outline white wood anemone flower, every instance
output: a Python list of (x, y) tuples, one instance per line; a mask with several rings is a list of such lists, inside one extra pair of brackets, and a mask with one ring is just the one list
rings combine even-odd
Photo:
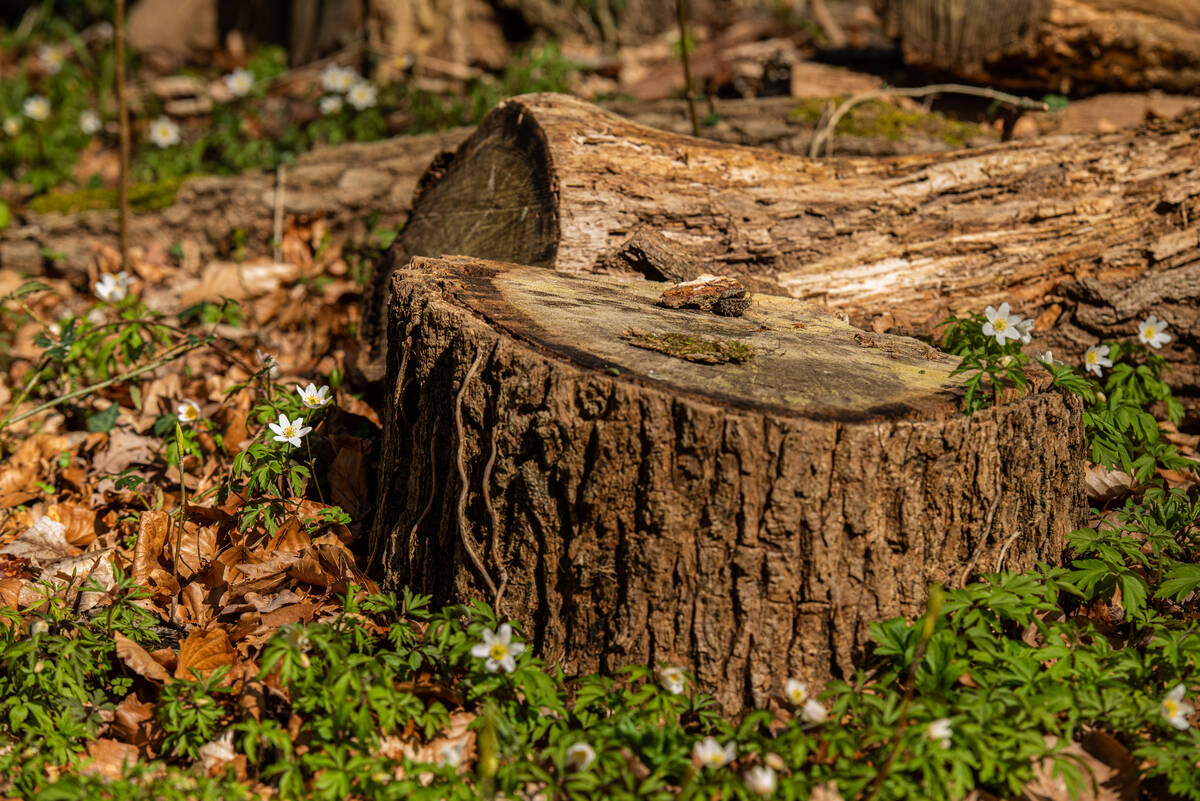
[(79, 127), (83, 133), (90, 136), (100, 132), (102, 125), (102, 119), (99, 113), (89, 108), (81, 113), (79, 119)]
[(321, 85), (326, 92), (344, 93), (350, 90), (359, 80), (358, 73), (353, 69), (336, 65), (330, 65), (321, 72)]
[(199, 419), (200, 413), (197, 404), (190, 400), (186, 399), (181, 402), (177, 408), (177, 415), (179, 422), (189, 424), (194, 422)]
[(330, 390), (328, 386), (324, 385), (318, 389), (312, 382), (306, 387), (297, 386), (296, 389), (303, 403), (307, 408), (314, 409), (321, 408), (330, 402)]
[(226, 87), (233, 96), (238, 98), (246, 96), (250, 92), (254, 85), (255, 79), (254, 74), (245, 68), (238, 68), (224, 77), (224, 82)]
[(489, 672), (494, 673), (502, 669), (506, 672), (513, 672), (516, 667), (515, 658), (525, 651), (525, 644), (512, 641), (512, 629), (509, 623), (500, 624), (498, 631), (494, 633), (490, 628), (484, 628), (481, 633), (482, 641), (472, 647), (471, 652), (473, 657), (485, 659), (484, 667)]
[(931, 722), (926, 732), (927, 737), (933, 742), (939, 744), (941, 748), (946, 749), (950, 747), (952, 735), (952, 724), (950, 719), (946, 718), (942, 718)]
[(764, 797), (771, 795), (777, 787), (777, 774), (770, 766), (759, 765), (751, 768), (744, 774), (743, 778), (748, 789), (757, 795)]
[(274, 379), (279, 376), (281, 369), (277, 360), (274, 355), (268, 352), (256, 349), (255, 353), (257, 361), (262, 365), (268, 369), (268, 374), (270, 378)]
[(127, 272), (122, 271), (114, 275), (106, 273), (101, 275), (100, 279), (94, 284), (93, 289), (95, 296), (102, 301), (109, 303), (119, 302), (127, 297), (130, 284), (132, 283), (132, 279)]
[(1186, 690), (1184, 684), (1178, 684), (1164, 697), (1161, 703), (1161, 713), (1168, 724), (1174, 728), (1181, 731), (1190, 728), (1189, 716), (1195, 711), (1193, 705), (1183, 701)]
[(269, 429), (275, 433), (274, 441), (291, 444), (296, 447), (300, 446), (302, 437), (312, 431), (311, 427), (304, 426), (304, 419), (300, 418), (290, 421), (286, 414), (281, 414), (277, 424), (269, 424)]
[(318, 105), (319, 110), (322, 115), (330, 115), (339, 113), (343, 107), (343, 101), (341, 96), (336, 94), (322, 96)]
[(166, 117), (159, 117), (150, 124), (148, 136), (151, 142), (161, 149), (170, 147), (179, 143), (181, 138), (179, 126), (173, 121)]
[(1016, 326), (1020, 334), (1020, 339), (1023, 344), (1029, 344), (1031, 340), (1031, 335), (1034, 330), (1035, 321), (1031, 318), (1024, 318)]
[(982, 332), (988, 336), (994, 336), (999, 344), (1003, 345), (1010, 340), (1019, 340), (1024, 336), (1021, 328), (1022, 318), (1018, 315), (1011, 314), (1009, 303), (1004, 301), (997, 310), (991, 306), (986, 307), (985, 314), (987, 321), (982, 328)]
[(1139, 326), (1138, 338), (1140, 342), (1153, 348), (1158, 349), (1171, 340), (1171, 335), (1164, 333), (1168, 323), (1163, 320), (1159, 320), (1153, 315), (1149, 315)]
[(788, 701), (793, 705), (800, 708), (808, 698), (808, 686), (806, 682), (802, 682), (794, 678), (788, 678), (785, 684), (785, 694)]
[(592, 763), (595, 759), (596, 755), (592, 746), (585, 742), (579, 742), (567, 747), (565, 754), (566, 758), (565, 763), (567, 768), (574, 771), (579, 772), (585, 771)]
[(62, 48), (47, 44), (39, 47), (37, 53), (38, 59), (42, 66), (49, 74), (53, 75), (60, 72), (65, 63), (66, 55)]
[(737, 745), (735, 741), (728, 742), (722, 747), (714, 737), (708, 736), (694, 745), (693, 756), (704, 767), (714, 769), (721, 768), (736, 759)]
[(1090, 346), (1085, 353), (1084, 361), (1086, 370), (1093, 372), (1099, 378), (1102, 374), (1101, 367), (1111, 367), (1113, 363), (1108, 357), (1110, 350), (1109, 346), (1106, 345)]
[(827, 719), (828, 713), (824, 705), (814, 698), (809, 698), (805, 702), (801, 712), (802, 717), (806, 722), (813, 723), (822, 723)]
[(678, 695), (684, 693), (686, 686), (686, 677), (681, 668), (674, 666), (664, 666), (657, 671), (657, 675), (661, 685), (666, 690), (671, 694)]
[(1043, 353), (1037, 354), (1035, 358), (1040, 362), (1047, 365), (1060, 366), (1062, 362), (1054, 358), (1053, 355), (1052, 350), (1048, 350)]
[(35, 121), (44, 121), (49, 117), (51, 110), (51, 106), (49, 101), (46, 97), (38, 95), (33, 95), (25, 100), (23, 104), (23, 110), (26, 116)]
[(377, 90), (373, 85), (365, 81), (360, 81), (353, 86), (346, 94), (346, 101), (357, 110), (361, 111), (375, 106), (377, 97)]
[(2, 124), (3, 131), (7, 136), (14, 137), (20, 133), (21, 127), (21, 122), (19, 118), (15, 117), (7, 117)]

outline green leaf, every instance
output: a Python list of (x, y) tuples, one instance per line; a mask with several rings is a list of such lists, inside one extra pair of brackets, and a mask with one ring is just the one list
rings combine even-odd
[(1167, 572), (1156, 593), (1156, 597), (1168, 599), (1178, 602), (1200, 588), (1200, 565), (1192, 564), (1179, 564)]
[(89, 431), (95, 433), (107, 433), (114, 427), (120, 410), (119, 404), (113, 403), (103, 411), (90, 415), (87, 420), (87, 426)]

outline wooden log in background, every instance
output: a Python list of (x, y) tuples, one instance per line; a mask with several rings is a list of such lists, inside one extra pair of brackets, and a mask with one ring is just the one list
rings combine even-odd
[(906, 63), (912, 66), (948, 72), (966, 80), (1001, 87), (1069, 93), (1111, 90), (1130, 91), (1155, 89), (1193, 94), (1200, 85), (1200, 4), (1190, 0), (878, 0), (888, 34), (899, 39)]
[(708, 272), (736, 274), (757, 290), (821, 301), (871, 330), (930, 333), (949, 312), (978, 311), (1007, 300), (1038, 321), (1034, 345), (1070, 359), (1101, 338), (1130, 336), (1148, 312), (1169, 321), (1174, 339), (1164, 350), (1192, 426), (1200, 419), (1200, 136), (1193, 117), (1112, 134), (1050, 137), (952, 153), (887, 158), (818, 160), (696, 139), (642, 127), (575, 98), (543, 94), (513, 98), (494, 111), (454, 155), (425, 176), (408, 225), (379, 268), (364, 316), (366, 336), (381, 339), (389, 275), (415, 255), (462, 254), (585, 273), (606, 262), (605, 256), (642, 228), (659, 231), (689, 250)]
[[(1079, 525), (1083, 504), (1081, 415), (1077, 404), (1043, 391), (968, 417), (956, 412), (963, 378), (949, 376), (957, 360), (913, 339), (861, 332), (809, 303), (760, 295), (741, 319), (655, 306), (664, 285), (643, 280), (585, 277), (467, 258), (419, 259), (393, 276), (380, 498), (371, 536), (373, 574), (446, 600), (494, 599), (490, 587), (508, 576), (500, 610), (521, 621), (541, 656), (572, 671), (611, 670), (630, 663), (674, 662), (692, 668), (728, 711), (765, 700), (789, 673), (818, 681), (847, 674), (861, 658), (869, 622), (920, 611), (929, 581), (957, 583), (969, 572), (1024, 568), (1060, 556), (1064, 534)], [(636, 345), (665, 334), (679, 334), (693, 351), (701, 341), (734, 342), (754, 351), (746, 363), (698, 364)]]

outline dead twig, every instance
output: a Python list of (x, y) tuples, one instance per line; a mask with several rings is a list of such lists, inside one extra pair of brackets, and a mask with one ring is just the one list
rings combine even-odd
[(482, 492), (483, 500), (489, 514), (491, 526), (491, 537), (490, 554), (498, 575), (499, 583), (494, 597), (493, 608), (498, 616), (500, 612), (500, 606), (508, 581), (508, 576), (500, 549), (499, 536), (500, 528), (497, 514), (490, 498), (490, 484), (491, 474), (497, 453), (497, 427), (491, 429), (489, 457), (485, 465), (482, 481)]
[(699, 124), (696, 109), (691, 76), (686, 19), (686, 0), (676, 0), (677, 17), (680, 40), (680, 52), (685, 84), (685, 96), (687, 101), (693, 136), (700, 137)]
[(826, 156), (832, 154), (834, 132), (838, 123), (854, 106), (869, 100), (893, 97), (922, 97), (937, 94), (961, 94), (981, 97), (1019, 108), (1044, 111), (1049, 108), (1045, 103), (991, 89), (959, 84), (937, 84), (923, 87), (881, 89), (852, 96), (837, 106), (827, 122), (816, 131), (809, 148), (809, 157), (816, 157), (820, 154), (822, 146), (827, 144)]
[[(969, 561), (960, 574), (958, 581), (958, 586), (960, 589), (965, 587), (968, 578), (983, 552), (983, 543), (981, 543), (979, 548), (973, 553)], [(1000, 499), (998, 494), (990, 506), (982, 532), (983, 537), (985, 542), (991, 531), (992, 524)]]
[(1021, 534), (1021, 530), (1016, 530), (1006, 541), (1001, 548), (997, 559), (995, 572), (999, 573), (1001, 571), (1005, 557), (1010, 547)]

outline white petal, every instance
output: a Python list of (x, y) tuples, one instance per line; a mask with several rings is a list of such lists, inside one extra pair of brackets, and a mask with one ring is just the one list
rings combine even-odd
[(510, 623), (503, 623), (499, 628), (499, 641), (507, 645), (511, 642), (512, 630)]
[(472, 646), (470, 653), (473, 656), (477, 658), (484, 658), (488, 656), (490, 652), (490, 644), (483, 642)]

